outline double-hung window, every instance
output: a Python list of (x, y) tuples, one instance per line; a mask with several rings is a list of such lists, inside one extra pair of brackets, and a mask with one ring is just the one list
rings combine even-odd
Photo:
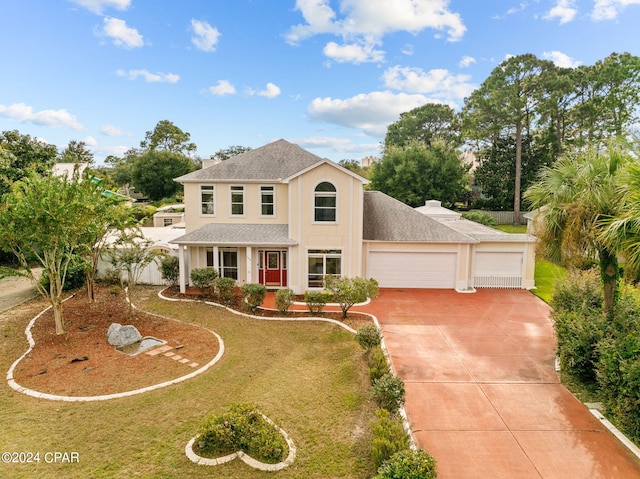
[(313, 288), (320, 288), (324, 287), (324, 279), (326, 275), (330, 275), (341, 276), (341, 263), (342, 257), (341, 250), (308, 250), (308, 287)]
[(275, 216), (275, 187), (271, 185), (260, 186), (260, 216), (266, 217), (270, 217)]
[(215, 215), (215, 185), (200, 185), (201, 207), (201, 215)]
[(240, 185), (231, 185), (230, 188), (230, 212), (231, 216), (244, 216), (244, 208), (245, 190), (244, 186)]
[(335, 186), (328, 182), (322, 182), (317, 185), (314, 191), (314, 222), (336, 222), (337, 198), (337, 192)]

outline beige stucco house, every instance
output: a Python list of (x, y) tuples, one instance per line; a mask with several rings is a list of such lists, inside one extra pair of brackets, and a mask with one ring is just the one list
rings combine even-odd
[[(222, 275), (233, 278), (239, 283), (261, 283), (271, 288), (290, 287), (297, 293), (322, 288), (324, 275), (373, 277), (384, 287), (427, 288), (452, 288), (462, 291), (473, 291), (480, 274), (512, 275), (508, 281), (494, 281), (493, 287), (533, 288), (533, 238), (521, 234), (511, 242), (488, 237), (485, 241), (423, 214), (380, 192), (364, 190), (368, 181), (335, 163), (317, 156), (284, 140), (280, 140), (178, 178), (184, 186), (185, 214), (185, 234), (171, 242), (179, 246), (181, 292), (186, 290), (192, 268), (213, 267)], [(492, 258), (479, 253), (510, 252), (516, 248), (521, 262), (517, 266), (487, 268)]]

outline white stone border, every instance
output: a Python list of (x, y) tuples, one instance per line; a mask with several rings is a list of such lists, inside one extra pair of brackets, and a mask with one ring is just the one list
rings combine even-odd
[(619, 430), (597, 409), (590, 408), (589, 411), (628, 449), (633, 454), (640, 459), (640, 449)]
[(198, 455), (193, 451), (193, 446), (199, 435), (192, 438), (187, 444), (185, 448), (185, 453), (191, 461), (199, 465), (213, 466), (229, 462), (237, 458), (239, 458), (248, 465), (254, 468), (264, 471), (277, 471), (286, 468), (294, 462), (296, 455), (296, 447), (293, 441), (286, 432), (261, 412), (261, 416), (281, 434), (287, 443), (289, 454), (283, 461), (275, 464), (264, 463), (255, 459), (242, 451), (240, 451), (224, 456), (216, 458), (205, 458)]
[[(179, 383), (192, 378), (204, 372), (218, 362), (224, 353), (225, 347), (222, 338), (215, 332), (206, 328), (199, 327), (211, 333), (217, 338), (219, 345), (219, 350), (216, 356), (208, 363), (194, 372), (178, 378), (143, 388), (113, 394), (93, 396), (66, 396), (44, 393), (21, 386), (14, 379), (13, 374), (16, 367), (35, 347), (35, 342), (32, 335), (31, 330), (36, 320), (51, 308), (51, 305), (42, 311), (31, 320), (27, 326), (25, 332), (30, 347), (9, 368), (6, 378), (8, 383), (11, 388), (21, 393), (38, 398), (52, 400), (70, 402), (80, 402), (101, 401), (131, 396), (151, 391)], [(145, 314), (153, 315), (165, 319), (175, 321), (175, 319), (165, 317), (152, 313), (145, 312)], [(71, 296), (65, 300), (69, 299), (74, 296)]]
[[(177, 298), (170, 298), (162, 294), (164, 290), (158, 291), (158, 297), (163, 300), (172, 301), (201, 302), (205, 304), (222, 308), (236, 315), (257, 320), (272, 321), (319, 321), (331, 323), (337, 325), (354, 334), (357, 332), (354, 329), (345, 324), (340, 321), (329, 318), (311, 316), (307, 317), (271, 317), (259, 316), (243, 313), (216, 302)], [(269, 310), (274, 310), (267, 308), (262, 308)], [(359, 313), (357, 314), (367, 314), (369, 313)]]

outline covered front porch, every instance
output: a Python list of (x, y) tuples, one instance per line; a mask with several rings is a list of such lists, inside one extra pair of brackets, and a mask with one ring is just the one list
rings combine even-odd
[(239, 285), (247, 283), (259, 283), (271, 288), (288, 287), (290, 282), (289, 269), (289, 260), (292, 248), (297, 244), (288, 238), (288, 225), (275, 225), (209, 224), (172, 241), (179, 246), (178, 254), (180, 267), (179, 281), (180, 291), (184, 293), (187, 287), (191, 286), (190, 273), (194, 268), (213, 268), (223, 277), (233, 278)]

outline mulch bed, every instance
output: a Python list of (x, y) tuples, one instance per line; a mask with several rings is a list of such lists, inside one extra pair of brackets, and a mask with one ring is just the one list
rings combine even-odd
[[(17, 366), (14, 373), (14, 380), (20, 385), (31, 389), (56, 395), (89, 396), (118, 393), (153, 385), (187, 375), (212, 360), (219, 351), (218, 339), (212, 334), (198, 327), (133, 310), (132, 317), (127, 318), (127, 307), (124, 294), (112, 295), (107, 287), (97, 287), (96, 303), (88, 303), (86, 292), (80, 291), (63, 305), (66, 334), (56, 336), (52, 311), (48, 311), (36, 321), (32, 329), (35, 347)], [(112, 323), (135, 326), (143, 336), (152, 336), (165, 341), (175, 348), (173, 352), (200, 365), (194, 368), (162, 355), (152, 356), (142, 353), (132, 356), (119, 351), (107, 343), (106, 332)], [(140, 290), (144, 294), (155, 294), (155, 290)]]
[[(315, 315), (311, 315), (310, 311), (306, 310), (289, 310), (285, 317), (290, 318), (303, 318), (308, 319), (311, 317), (326, 318), (339, 321), (356, 330), (364, 324), (371, 324), (372, 320), (370, 316), (365, 314), (349, 311), (345, 319), (341, 311), (324, 311)], [(162, 294), (167, 297), (177, 299), (185, 299), (218, 302), (214, 294), (204, 295), (196, 288), (189, 288), (186, 293), (180, 293), (178, 286), (174, 286), (163, 290)], [(255, 313), (250, 313), (247, 305), (242, 302), (239, 293), (235, 301), (230, 305), (226, 306), (241, 312), (261, 317), (283, 317), (279, 311), (275, 310), (259, 308)]]

